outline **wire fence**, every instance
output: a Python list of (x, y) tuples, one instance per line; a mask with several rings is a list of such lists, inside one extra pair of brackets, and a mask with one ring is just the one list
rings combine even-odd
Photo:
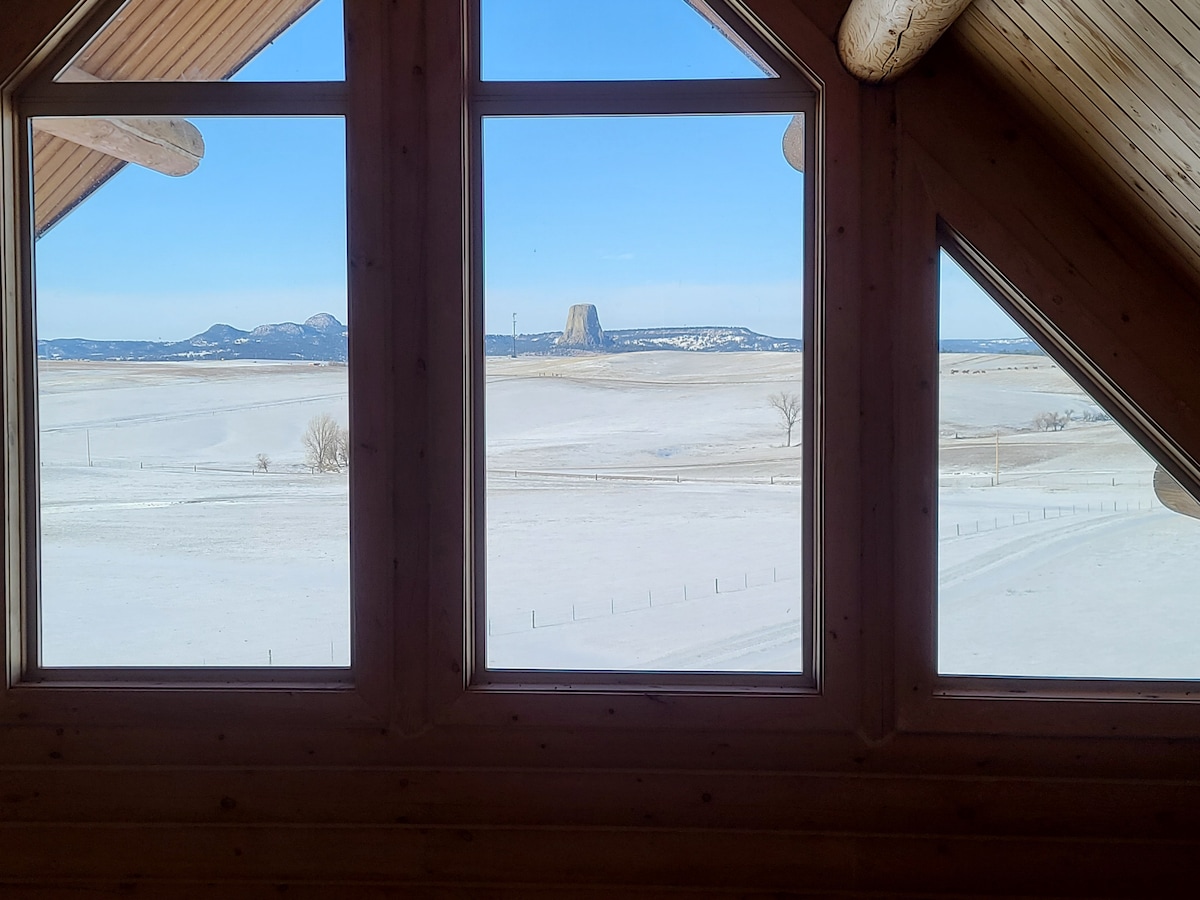
[(47, 464), (43, 459), (42, 468), (96, 468), (194, 473), (213, 473), (261, 476), (265, 475), (276, 476), (284, 475), (289, 476), (329, 473), (319, 471), (314, 467), (303, 464), (272, 464), (265, 470), (253, 462), (241, 467), (225, 465), (145, 462), (140, 460), (95, 458), (88, 462), (54, 463)]
[[(1064, 490), (1085, 487), (1152, 487), (1151, 478), (1127, 473), (1064, 471), (1043, 471), (1035, 473), (1002, 472), (999, 483), (1000, 487), (1033, 486)], [(972, 488), (997, 486), (996, 475), (970, 474), (954, 474), (940, 473), (938, 483), (940, 488)]]
[(984, 516), (952, 523), (940, 522), (938, 530), (939, 541), (983, 533), (1066, 517), (1094, 514), (1113, 514), (1146, 511), (1162, 506), (1153, 502), (1144, 500), (1098, 500), (1067, 505), (1048, 506), (1022, 511), (1007, 511), (990, 516)]
[(606, 599), (591, 599), (505, 613), (487, 618), (487, 632), (490, 636), (513, 634), (541, 628), (565, 625), (575, 622), (613, 616), (686, 603), (765, 588), (778, 583), (799, 580), (801, 573), (798, 565), (785, 566), (677, 583), (673, 585), (614, 595)]
[(541, 470), (487, 469), (487, 476), (490, 481), (497, 480), (559, 482), (630, 482), (680, 484), (686, 483), (725, 484), (762, 484), (795, 486), (801, 484), (801, 476), (797, 474), (779, 474), (736, 476), (716, 476), (692, 473), (678, 473), (657, 475), (607, 472), (572, 472)]

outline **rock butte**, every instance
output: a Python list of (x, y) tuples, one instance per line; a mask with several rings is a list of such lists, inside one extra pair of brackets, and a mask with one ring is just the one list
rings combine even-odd
[(595, 304), (575, 304), (570, 307), (565, 328), (557, 343), (561, 346), (583, 349), (601, 349), (607, 342), (600, 324)]

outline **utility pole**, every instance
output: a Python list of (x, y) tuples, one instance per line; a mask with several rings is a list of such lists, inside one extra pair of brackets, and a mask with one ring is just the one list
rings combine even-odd
[(998, 428), (995, 435), (995, 485), (1000, 485), (1000, 433)]
[(516, 329), (517, 314), (514, 312), (512, 316), (512, 339), (513, 345), (512, 356), (514, 359), (518, 357), (517, 344), (517, 327)]

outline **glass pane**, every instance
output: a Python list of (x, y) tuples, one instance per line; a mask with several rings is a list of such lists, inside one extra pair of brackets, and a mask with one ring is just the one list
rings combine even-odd
[(689, 0), (611, 0), (600, 5), (586, 0), (481, 0), (481, 75), (484, 80), (536, 81), (555, 80), (642, 80), (775, 77), (774, 73), (722, 22), (702, 3)]
[(1200, 521), (1166, 508), (1154, 489), (1156, 462), (944, 253), (942, 257), (939, 454), (939, 601), (938, 670), (944, 674), (1146, 679), (1188, 679), (1200, 676), (1200, 610), (1195, 588)]
[(798, 672), (802, 665), (800, 442), (803, 176), (785, 161), (780, 142), (791, 115), (618, 118), (497, 118), (484, 121), (484, 189), (486, 421), (487, 662), (495, 668)]
[[(346, 286), (345, 143), (343, 119), (196, 119), (207, 148), (196, 171), (174, 179), (135, 164), (123, 167), (41, 237), (36, 248), (41, 585), (40, 648), (45, 666), (346, 666), (349, 661), (349, 610)], [(58, 155), (35, 121), (35, 195), (55, 191), (72, 176), (71, 155)], [(82, 120), (88, 133), (105, 131), (97, 121)]]
[(269, 4), (258, 0), (129, 0), (56, 79), (61, 82), (100, 81), (339, 81), (344, 79), (344, 52), (342, 0), (288, 0)]

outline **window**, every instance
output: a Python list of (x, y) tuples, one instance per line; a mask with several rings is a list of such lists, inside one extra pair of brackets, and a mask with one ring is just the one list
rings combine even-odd
[[(1191, 732), (1185, 715), (1195, 672), (1175, 632), (1190, 629), (1188, 604), (1178, 602), (1188, 577), (1188, 558), (1170, 550), (1186, 544), (1193, 522), (1185, 513), (1196, 466), (1190, 458), (1111, 377), (962, 235), (942, 222), (935, 235), (944, 252), (940, 344), (929, 339), (921, 372), (941, 372), (942, 416), (932, 395), (924, 442), (905, 449), (929, 466), (928, 496), (940, 499), (926, 531), (897, 535), (897, 554), (915, 592), (898, 608), (900, 713), (909, 729), (1024, 734), (1110, 734), (1171, 735)], [(992, 346), (964, 345), (975, 361), (944, 355), (963, 350), (964, 328), (984, 329), (1016, 354), (995, 354)], [(905, 328), (933, 336), (939, 323), (917, 315)], [(1096, 619), (1075, 620), (1083, 605)], [(997, 424), (999, 428), (999, 483), (996, 478)], [(919, 552), (936, 562), (927, 571)]]
[[(6, 101), (5, 140), (21, 156), (5, 184), (6, 395), (8, 515), (10, 677), (23, 711), (99, 698), (87, 713), (103, 719), (116, 686), (130, 718), (169, 711), (181, 692), (203, 692), (215, 711), (278, 717), (406, 729), (535, 721), (556, 727), (666, 723), (782, 731), (890, 732), (892, 711), (908, 730), (1056, 728), (1063, 697), (1091, 701), (1185, 692), (1193, 663), (1159, 651), (1184, 628), (1163, 616), (1145, 666), (1090, 667), (1095, 646), (1068, 660), (1056, 642), (1032, 660), (982, 649), (1002, 631), (994, 600), (987, 619), (960, 615), (951, 569), (975, 575), (984, 543), (1127, 516), (1049, 501), (1001, 509), (974, 501), (1021, 493), (1009, 452), (1116, 432), (1101, 414), (1120, 420), (1182, 486), (1190, 484), (1191, 462), (967, 243), (946, 230), (940, 240), (997, 298), (1086, 390), (1058, 380), (1053, 404), (1004, 417), (969, 402), (947, 425), (940, 556), (934, 455), (936, 282), (916, 261), (936, 254), (936, 201), (877, 258), (867, 251), (884, 225), (863, 222), (862, 96), (831, 63), (827, 41), (783, 3), (768, 27), (742, 2), (612, 4), (613, 19), (562, 19), (565, 4), (487, 0), (465, 16), (454, 4), (348, 3), (345, 62), (309, 53), (329, 38), (326, 0), (260, 53), (214, 72), (60, 77), (98, 55), (135, 4), (101, 4)], [(304, 308), (237, 319), (216, 301), (273, 259), (265, 252), (226, 272), (179, 251), (183, 226), (205, 243), (217, 232), (241, 249), (273, 230), (288, 302)], [(282, 332), (343, 347), (344, 359), (194, 360), (226, 341), (255, 353)], [(102, 329), (117, 304), (67, 302), (108, 269), (148, 330)], [(235, 201), (215, 211), (204, 178), (163, 175), (80, 142), (152, 152), (145, 162), (229, 177)], [(1156, 503), (1176, 489), (1149, 465), (1134, 484), (1096, 503)], [(218, 165), (230, 141), (268, 150), (275, 162), (252, 174)], [(945, 401), (989, 377), (948, 363)], [(133, 340), (191, 357), (134, 363)], [(870, 295), (888, 276), (900, 282), (910, 309)], [(188, 290), (135, 287), (166, 267)], [(1152, 517), (1185, 537), (1193, 521), (1155, 506)], [(997, 726), (998, 703), (1034, 691), (1050, 705), (1007, 706)], [(1033, 431), (1041, 413), (1067, 417), (1065, 430)], [(239, 407), (232, 420), (195, 422), (218, 405)], [(56, 171), (44, 148), (80, 146)], [(1045, 575), (1074, 586), (1069, 568), (1051, 564)], [(904, 499), (875, 517), (876, 493)], [(785, 46), (818, 60), (808, 70)]]
[(811, 150), (802, 137), (816, 110), (812, 87), (725, 8), (673, 1), (606, 9), (603, 20), (589, 25), (589, 5), (488, 0), (482, 4), (481, 68), (472, 103), (477, 179), (474, 340), (476, 567), (476, 676), (487, 682), (607, 679), (624, 672), (631, 682), (697, 678), (736, 683), (813, 684), (815, 581), (803, 531), (812, 505), (814, 468), (799, 452), (812, 441), (815, 368), (809, 343), (812, 316), (812, 253)]
[(941, 322), (939, 379), (939, 580), (938, 671), (947, 676), (1012, 676), (1067, 679), (1182, 680), (1200, 676), (1195, 647), (1200, 615), (1193, 598), (1197, 508), (1187, 492), (1114, 420), (1114, 415), (1074, 378), (1075, 367), (1052, 356), (992, 300), (954, 260), (943, 252), (941, 271)]
[[(27, 210), (27, 288), (11, 368), (30, 392), (24, 402), (23, 475), (7, 486), (24, 523), (19, 578), (25, 628), (22, 672), (25, 680), (159, 680), (223, 681), (231, 670), (260, 670), (260, 681), (344, 680), (351, 666), (349, 421), (346, 246), (346, 113), (339, 1), (297, 2), (248, 18), (245, 4), (128, 1), (78, 53), (64, 49), (19, 96), (23, 145), (32, 174)], [(198, 35), (189, 18), (202, 13), (223, 29)], [(232, 75), (268, 80), (263, 86), (225, 81)], [(10, 394), (8, 408), (16, 413), (22, 398)], [(166, 94), (154, 82), (178, 80)]]

